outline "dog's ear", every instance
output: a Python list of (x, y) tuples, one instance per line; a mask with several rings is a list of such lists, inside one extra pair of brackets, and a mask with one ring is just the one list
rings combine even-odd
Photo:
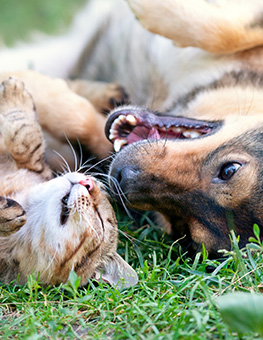
[(138, 281), (138, 277), (136, 273), (133, 268), (116, 253), (112, 255), (109, 261), (105, 264), (103, 268), (95, 271), (95, 279), (99, 281), (100, 279), (108, 283), (116, 288), (120, 290), (126, 288), (136, 285)]

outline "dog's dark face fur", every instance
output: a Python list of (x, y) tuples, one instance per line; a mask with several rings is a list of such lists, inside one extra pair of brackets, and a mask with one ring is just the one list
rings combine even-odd
[[(262, 162), (263, 120), (261, 116), (230, 116), (221, 121), (200, 121), (182, 118), (156, 116), (152, 112), (136, 108), (124, 108), (114, 112), (108, 121), (106, 129), (111, 140), (122, 139), (121, 144), (128, 144), (117, 155), (111, 166), (110, 174), (118, 181), (121, 190), (127, 198), (128, 205), (137, 209), (157, 211), (163, 215), (170, 230), (174, 237), (179, 238), (186, 234), (185, 243), (192, 246), (196, 251), (203, 242), (210, 255), (216, 255), (217, 250), (230, 247), (229, 231), (234, 228), (235, 233), (240, 236), (240, 247), (244, 246), (248, 242), (248, 238), (253, 235), (253, 224), (257, 223), (262, 228), (263, 217), (262, 194), (263, 179)], [(185, 138), (187, 131), (191, 133), (192, 138)], [(134, 121), (131, 116), (135, 117)]]

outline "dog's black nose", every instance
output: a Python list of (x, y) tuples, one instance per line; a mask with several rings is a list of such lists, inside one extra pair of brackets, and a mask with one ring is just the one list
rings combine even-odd
[(112, 173), (111, 174), (119, 184), (124, 193), (130, 186), (137, 181), (140, 174), (140, 170), (137, 168), (130, 166), (119, 166), (119, 167), (112, 169)]

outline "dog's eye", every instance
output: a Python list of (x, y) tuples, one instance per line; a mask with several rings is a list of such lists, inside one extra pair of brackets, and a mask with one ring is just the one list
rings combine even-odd
[(232, 162), (234, 163), (228, 163), (223, 165), (219, 173), (218, 178), (225, 181), (230, 179), (237, 171), (241, 166), (241, 164)]

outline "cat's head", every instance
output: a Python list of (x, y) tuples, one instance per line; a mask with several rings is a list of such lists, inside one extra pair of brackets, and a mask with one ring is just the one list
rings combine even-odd
[(82, 279), (80, 284), (85, 284), (92, 277), (101, 278), (110, 283), (119, 286), (127, 287), (137, 283), (137, 276), (134, 271), (116, 252), (118, 234), (116, 218), (113, 210), (102, 184), (92, 177), (76, 172), (67, 174), (37, 185), (30, 190), (22, 204), (27, 213), (27, 222), (19, 231), (8, 238), (17, 245), (10, 252), (10, 256), (18, 263), (21, 280), (26, 280), (26, 276), (33, 272), (40, 273), (40, 281), (47, 284), (56, 284), (67, 281), (70, 271), (74, 270)]

